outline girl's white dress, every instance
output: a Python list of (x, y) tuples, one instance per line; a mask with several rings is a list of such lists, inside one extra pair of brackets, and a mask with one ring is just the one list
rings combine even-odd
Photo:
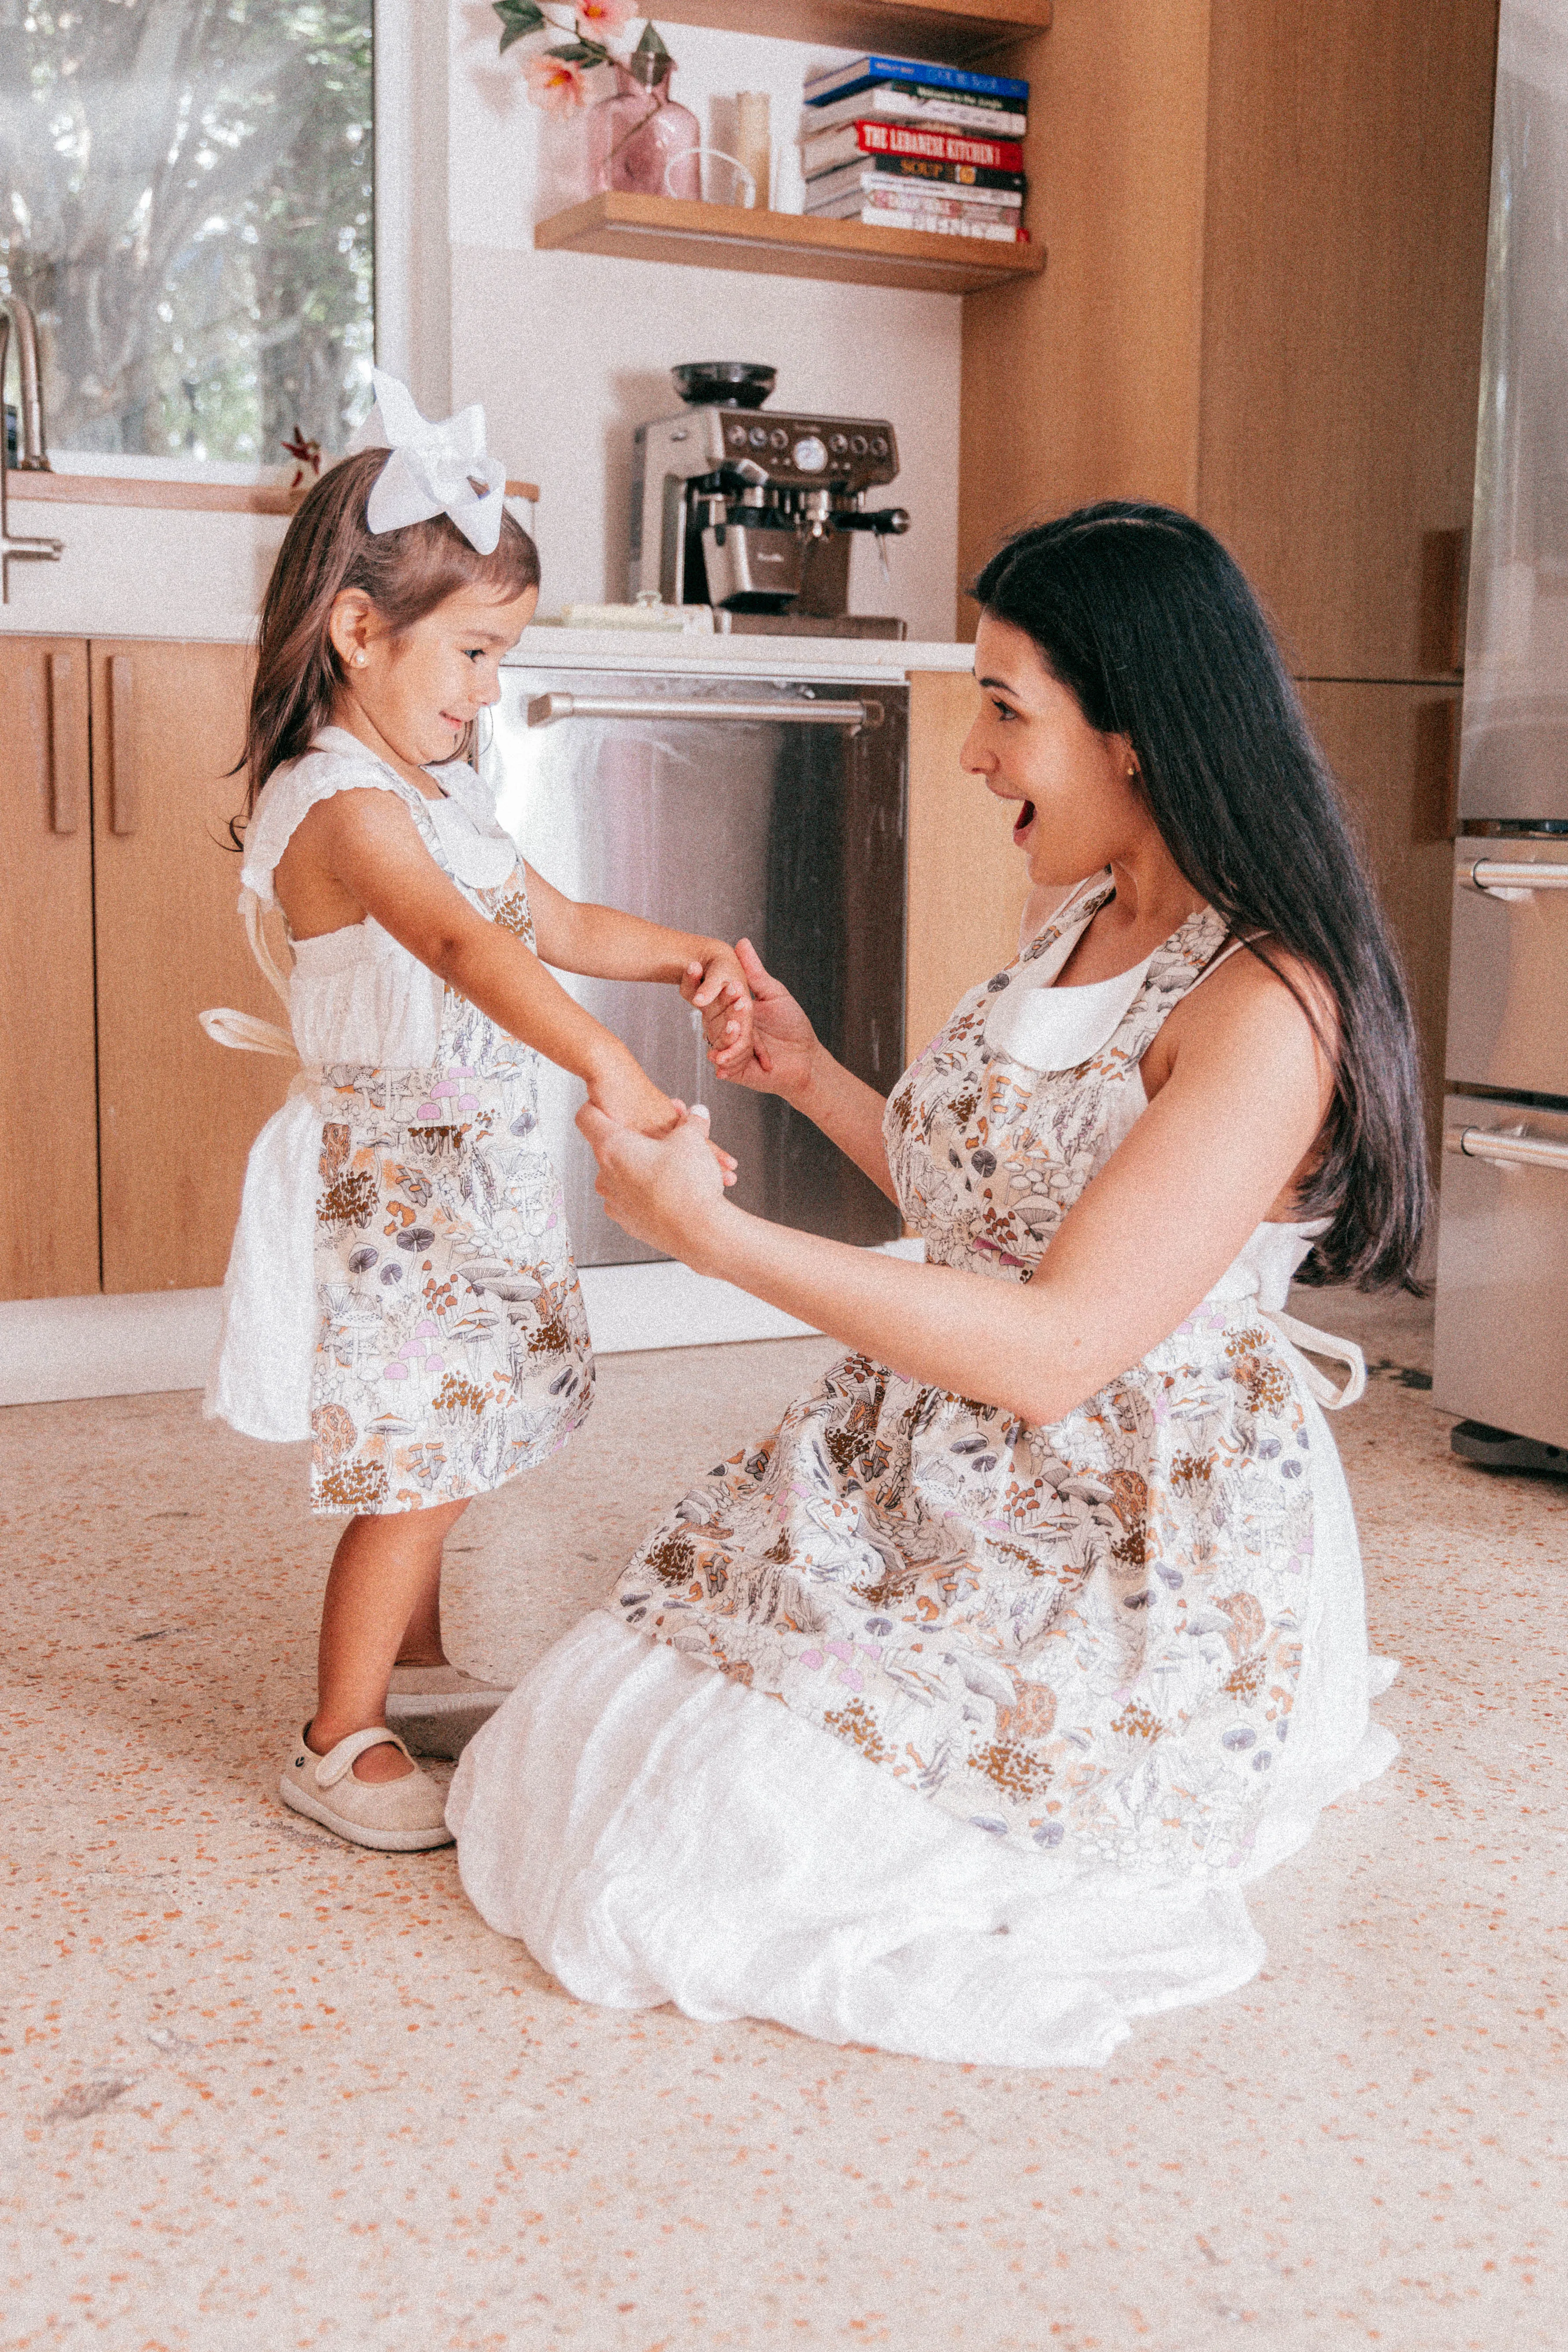
[(431, 801), (342, 729), (325, 728), (306, 754), (268, 777), (247, 832), (240, 902), (258, 956), (289, 1006), (290, 1036), (231, 1012), (203, 1016), (218, 1043), (298, 1053), (301, 1075), (252, 1149), (225, 1288), (224, 1324), (205, 1409), (251, 1436), (312, 1440), (310, 1504), (321, 1514), (398, 1512), (489, 1491), (563, 1444), (592, 1402), (592, 1359), (558, 1181), (538, 1129), (538, 1057), (420, 963), (373, 919), (321, 937), (290, 941), (294, 967), (287, 983), (271, 971), (258, 922), (275, 904), (274, 872), (295, 830), (314, 805), (345, 789), (389, 791), (405, 805), (433, 858), (476, 909), (533, 946), (532, 926), (516, 846), (497, 821), (491, 788), (461, 761), (430, 770), (445, 797)]
[[(1282, 1313), (1309, 1230), (1266, 1224), (1189, 1319), (1136, 1366), (1049, 1428), (910, 1381), (858, 1355), (842, 1359), (766, 1438), (715, 1469), (646, 1540), (607, 1604), (552, 1647), (464, 1753), (448, 1803), (465, 1885), (481, 1912), (582, 1998), (626, 2008), (672, 2000), (694, 2018), (770, 2017), (815, 2036), (956, 2060), (1034, 2064), (1103, 2063), (1140, 2014), (1218, 1995), (1247, 1980), (1264, 1958), (1243, 1889), (1308, 1839), (1320, 1809), (1385, 1767), (1395, 1742), (1368, 1722), (1368, 1696), (1387, 1680), (1368, 1664), (1360, 1555), (1345, 1482), (1318, 1401), (1350, 1402), (1365, 1376), (1355, 1351)], [(1026, 1281), (1067, 1210), (1147, 1107), (1138, 1064), (1169, 1010), (1226, 951), (1222, 920), (1205, 908), (1134, 971), (1094, 989), (1049, 985), (1110, 887), (1099, 877), (1080, 887), (1009, 970), (972, 992), (890, 1098), (885, 1129), (901, 1205), (935, 1261)], [(1302, 1339), (1353, 1368), (1340, 1396), (1293, 1344)]]

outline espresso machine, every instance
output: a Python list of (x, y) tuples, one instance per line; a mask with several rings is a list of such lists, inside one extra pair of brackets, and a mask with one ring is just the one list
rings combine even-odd
[(711, 608), (717, 630), (824, 636), (902, 638), (907, 624), (891, 616), (853, 615), (847, 610), (850, 553), (855, 534), (900, 535), (910, 524), (904, 508), (865, 509), (866, 493), (895, 480), (900, 465), (893, 426), (884, 420), (761, 413), (777, 375), (773, 368), (741, 362), (701, 362), (671, 371), (684, 410), (637, 427), (635, 438), (629, 586), (632, 601)]

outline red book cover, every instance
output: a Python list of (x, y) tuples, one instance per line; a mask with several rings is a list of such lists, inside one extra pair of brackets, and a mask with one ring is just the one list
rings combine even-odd
[(969, 163), (990, 169), (1016, 172), (1023, 170), (1023, 149), (1017, 142), (990, 141), (937, 129), (925, 130), (880, 118), (858, 121), (854, 126), (859, 149), (865, 152), (920, 156), (943, 162)]

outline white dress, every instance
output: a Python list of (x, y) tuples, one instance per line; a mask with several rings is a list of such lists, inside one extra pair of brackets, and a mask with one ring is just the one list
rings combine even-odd
[(226, 1011), (203, 1016), (219, 1044), (298, 1054), (301, 1074), (251, 1150), (225, 1290), (223, 1328), (205, 1409), (248, 1435), (280, 1441), (312, 1438), (311, 1507), (325, 1514), (400, 1512), (489, 1491), (563, 1444), (592, 1402), (592, 1358), (557, 1180), (537, 1119), (538, 1056), (432, 973), (372, 918), (324, 936), (290, 941), (294, 966), (287, 983), (273, 971), (259, 935), (259, 914), (275, 908), (275, 870), (298, 825), (321, 801), (346, 789), (391, 792), (406, 807), (433, 858), (476, 909), (532, 947), (532, 927), (516, 845), (497, 821), (492, 789), (462, 761), (429, 770), (445, 797), (429, 800), (342, 729), (324, 728), (309, 751), (268, 777), (247, 832), (240, 902), (258, 956), (289, 1007), (289, 1034)]
[[(762, 1442), (719, 1467), (652, 1532), (606, 1605), (552, 1647), (464, 1754), (448, 1804), (465, 1885), (480, 1911), (582, 1998), (622, 2008), (671, 2001), (698, 2019), (764, 2016), (816, 2037), (955, 2060), (1037, 2065), (1103, 2063), (1139, 2015), (1232, 1990), (1262, 1963), (1243, 1888), (1309, 1837), (1319, 1810), (1387, 1765), (1395, 1743), (1372, 1725), (1361, 1562), (1344, 1479), (1319, 1403), (1360, 1393), (1356, 1352), (1282, 1314), (1310, 1231), (1265, 1224), (1179, 1332), (1048, 1430), (847, 1357)], [(1093, 989), (1049, 985), (1109, 889), (1085, 884), (1009, 971), (972, 992), (889, 1102), (889, 1167), (930, 1256), (1004, 1279), (1027, 1279), (1062, 1215), (1147, 1106), (1138, 1065), (1162, 1019), (1224, 951), (1225, 926), (1205, 908), (1135, 971)], [(1301, 1337), (1355, 1369), (1341, 1398), (1297, 1350)]]

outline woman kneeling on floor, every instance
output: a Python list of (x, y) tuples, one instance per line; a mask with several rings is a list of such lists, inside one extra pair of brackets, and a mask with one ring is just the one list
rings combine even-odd
[[(884, 1102), (825, 1054), (800, 1009), (743, 947), (757, 1012), (744, 1082), (801, 1108), (892, 1197), (926, 1247), (921, 1265), (778, 1228), (726, 1202), (700, 1114), (655, 1141), (584, 1111), (608, 1209), (636, 1236), (823, 1329), (850, 1350), (770, 1433), (713, 1472), (648, 1536), (608, 1601), (551, 1650), (467, 1749), (451, 1796), (464, 1881), (479, 1911), (584, 1999), (626, 2008), (671, 2001), (695, 2018), (767, 2017), (824, 2039), (978, 2063), (1101, 2063), (1141, 2014), (1232, 1990), (1262, 1963), (1242, 1889), (1309, 1838), (1319, 1810), (1385, 1767), (1395, 1745), (1367, 1716), (1392, 1670), (1369, 1663), (1355, 1524), (1321, 1406), (1352, 1402), (1365, 1378), (1356, 1351), (1283, 1313), (1289, 1279), (1413, 1286), (1427, 1202), (1415, 1044), (1395, 955), (1328, 774), (1252, 592), (1214, 538), (1177, 512), (1118, 503), (1087, 509), (1018, 536), (983, 572), (975, 669), (982, 702), (962, 758), (981, 789), (1017, 806), (1013, 835), (1048, 917), (1008, 969), (981, 981)], [(1338, 1393), (1297, 1342), (1351, 1367)]]

